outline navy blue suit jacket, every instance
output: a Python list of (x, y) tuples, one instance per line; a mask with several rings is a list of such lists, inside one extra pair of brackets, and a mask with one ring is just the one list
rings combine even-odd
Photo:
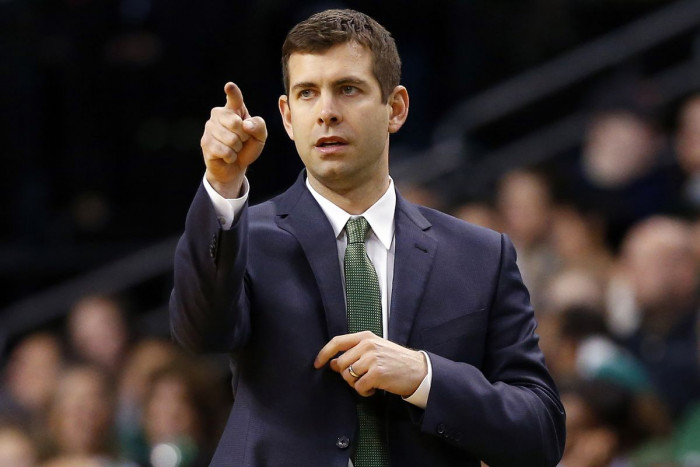
[[(211, 465), (221, 466), (347, 466), (356, 432), (356, 394), (339, 375), (328, 368), (316, 370), (312, 364), (318, 352), (333, 336), (347, 333), (345, 303), (335, 237), (326, 217), (306, 187), (303, 174), (287, 192), (258, 206), (245, 208), (230, 230), (221, 230), (206, 190), (200, 186), (187, 217), (186, 228), (175, 253), (175, 286), (171, 298), (171, 330), (177, 341), (191, 350), (230, 352), (238, 373), (234, 405)], [(432, 386), (425, 411), (409, 404), (396, 395), (385, 394), (386, 430), (392, 466), (479, 466), (479, 458), (493, 466), (555, 466), (561, 456), (565, 437), (563, 408), (539, 350), (530, 298), (517, 269), (514, 248), (506, 236), (456, 219), (436, 211), (408, 203), (399, 194), (395, 213), (395, 263), (388, 338), (402, 345), (429, 353), (433, 370)]]

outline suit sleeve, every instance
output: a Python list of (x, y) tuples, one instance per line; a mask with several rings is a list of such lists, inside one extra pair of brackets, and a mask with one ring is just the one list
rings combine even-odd
[(555, 466), (561, 457), (565, 440), (565, 415), (555, 386), (545, 366), (534, 330), (536, 326), (528, 292), (523, 283), (517, 267), (515, 250), (507, 237), (502, 234), (500, 262), (496, 288), (490, 310), (484, 367), (480, 369), (466, 363), (453, 361), (429, 352), (433, 369), (432, 388), (421, 421), (421, 430), (443, 438), (447, 442), (472, 452), (491, 466)]
[(247, 260), (247, 236), (248, 212), (246, 205), (229, 230), (222, 230), (211, 202), (204, 188), (201, 184), (188, 212), (184, 233), (177, 244), (174, 263), (174, 286), (170, 299), (170, 321), (171, 333), (175, 340), (191, 351), (207, 351), (230, 352), (245, 344), (250, 334), (250, 322), (249, 305), (246, 294), (245, 276)]

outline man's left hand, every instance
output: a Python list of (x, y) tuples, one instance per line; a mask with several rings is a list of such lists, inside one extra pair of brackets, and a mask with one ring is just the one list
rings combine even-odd
[[(381, 389), (405, 397), (412, 395), (416, 390), (427, 374), (428, 370), (424, 355), (418, 351), (406, 348), (380, 337), (369, 331), (364, 331), (356, 333), (336, 336), (323, 347), (317, 356), (314, 365), (317, 369), (322, 367), (330, 361), (330, 368), (340, 374), (346, 382), (361, 395), (367, 397), (373, 395), (376, 389)], [(353, 376), (349, 370), (350, 365), (355, 374), (360, 377)], [(332, 358), (341, 353), (337, 358)]]

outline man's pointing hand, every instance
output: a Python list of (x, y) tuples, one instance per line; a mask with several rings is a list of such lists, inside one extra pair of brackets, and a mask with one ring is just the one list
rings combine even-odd
[(261, 153), (267, 138), (267, 131), (265, 121), (260, 117), (251, 117), (245, 105), (241, 91), (236, 84), (229, 82), (224, 87), (226, 95), (226, 106), (212, 109), (210, 119), (206, 122), (204, 134), (201, 139), (201, 145), (206, 167), (206, 178), (215, 190), (226, 198), (235, 198), (239, 196), (245, 173), (248, 166), (258, 158)]

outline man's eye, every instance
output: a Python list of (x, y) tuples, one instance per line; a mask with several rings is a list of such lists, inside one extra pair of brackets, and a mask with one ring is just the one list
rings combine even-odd
[(351, 86), (347, 85), (349, 86), (345, 86), (342, 88), (342, 92), (347, 95), (351, 95), (356, 93), (357, 92), (357, 88), (353, 86)]
[(303, 89), (299, 94), (300, 97), (303, 98), (308, 98), (312, 96), (312, 91), (308, 89)]

